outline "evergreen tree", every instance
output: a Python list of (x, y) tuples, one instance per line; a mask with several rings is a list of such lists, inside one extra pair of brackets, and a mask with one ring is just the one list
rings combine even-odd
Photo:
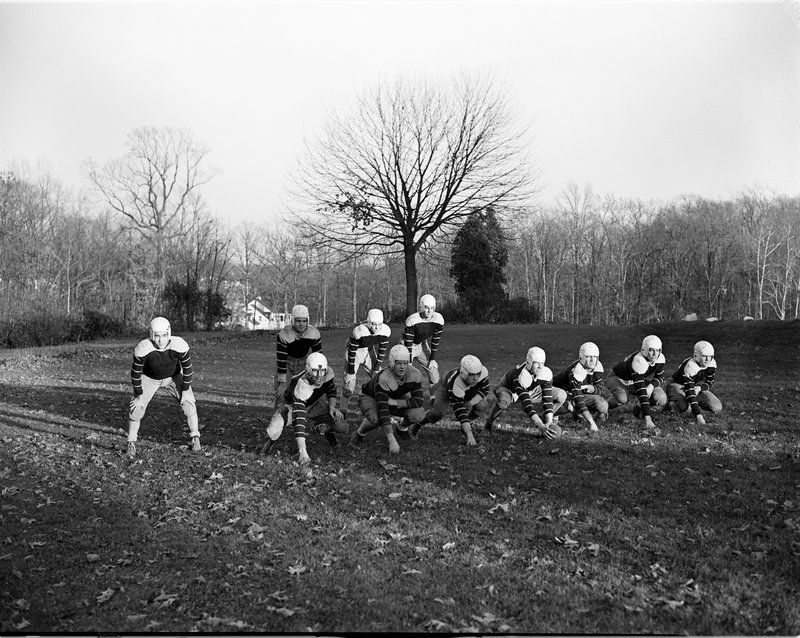
[(504, 269), (508, 261), (508, 251), (505, 239), (493, 208), (474, 211), (455, 235), (451, 258), (450, 276), (454, 281), (456, 292), (459, 298), (466, 306), (472, 319), (478, 323), (496, 319), (502, 304), (507, 301), (507, 294), (503, 287), (506, 282)]

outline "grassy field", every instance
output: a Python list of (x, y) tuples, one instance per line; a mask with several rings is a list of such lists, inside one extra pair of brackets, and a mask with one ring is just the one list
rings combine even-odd
[[(132, 341), (0, 353), (0, 633), (292, 632), (677, 633), (716, 635), (800, 635), (800, 323), (722, 322), (628, 327), (514, 326), (446, 326), (440, 358), (443, 373), (468, 352), (480, 356), (495, 382), (535, 344), (544, 347), (554, 371), (574, 360), (583, 340), (597, 341), (606, 368), (638, 347), (644, 334), (661, 335), (670, 374), (701, 337), (715, 344), (719, 367), (715, 389), (726, 409), (701, 430), (679, 414), (655, 414), (657, 432), (645, 434), (626, 408), (613, 414), (596, 438), (570, 421), (561, 440), (538, 439), (522, 429), (522, 413), (516, 405), (499, 419), (504, 428), (469, 448), (452, 420), (424, 428), (418, 441), (401, 442), (401, 454), (390, 457), (383, 435), (371, 432), (360, 451), (345, 447), (335, 455), (320, 435), (309, 440), (314, 476), (307, 478), (294, 461), (292, 437), (285, 433), (273, 457), (256, 456), (270, 414), (275, 336), (188, 334), (195, 361), (195, 388), (203, 431), (203, 454), (189, 454), (181, 429), (183, 414), (164, 399), (155, 399), (142, 423), (138, 457), (123, 456)], [(339, 373), (347, 331), (323, 331), (324, 349)]]

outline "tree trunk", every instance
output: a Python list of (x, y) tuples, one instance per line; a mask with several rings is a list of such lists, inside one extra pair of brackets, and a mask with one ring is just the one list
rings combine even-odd
[(415, 312), (417, 307), (418, 289), (418, 280), (416, 260), (416, 252), (412, 243), (408, 240), (404, 246), (404, 257), (406, 288), (406, 314), (409, 315)]

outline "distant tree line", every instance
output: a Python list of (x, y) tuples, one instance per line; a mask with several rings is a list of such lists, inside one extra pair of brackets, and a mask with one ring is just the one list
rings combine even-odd
[(665, 203), (596, 195), (590, 187), (569, 183), (553, 206), (535, 205), (535, 178), (527, 175), (508, 129), (506, 106), (491, 86), (461, 82), (442, 92), (427, 86), (366, 94), (354, 119), (338, 119), (299, 177), (306, 204), (280, 222), (248, 222), (232, 229), (208, 209), (201, 191), (217, 172), (207, 167), (208, 150), (186, 130), (143, 128), (130, 132), (124, 156), (86, 165), (87, 188), (76, 194), (46, 173), (15, 165), (0, 173), (0, 347), (31, 346), (138, 333), (156, 313), (169, 317), (176, 331), (215, 329), (243, 324), (245, 304), (257, 297), (274, 312), (287, 312), (295, 303), (305, 303), (319, 326), (347, 326), (363, 319), (369, 307), (381, 307), (390, 321), (402, 321), (420, 293), (434, 294), (447, 321), (627, 324), (681, 318), (690, 313), (716, 318), (796, 319), (800, 317), (800, 199), (753, 187), (724, 202), (689, 196)]

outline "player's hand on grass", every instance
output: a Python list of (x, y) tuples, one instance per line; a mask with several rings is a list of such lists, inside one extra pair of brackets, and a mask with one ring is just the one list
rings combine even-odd
[(698, 414), (695, 418), (696, 418), (696, 422), (698, 425), (705, 426), (706, 422), (703, 415), (702, 414)]

